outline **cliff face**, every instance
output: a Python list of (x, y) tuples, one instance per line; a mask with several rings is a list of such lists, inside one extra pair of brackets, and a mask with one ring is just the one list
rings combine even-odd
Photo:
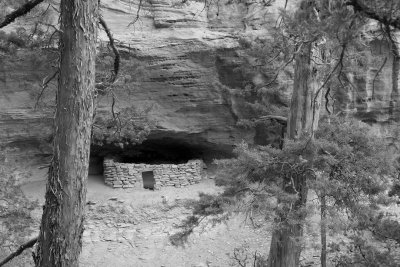
[[(244, 36), (261, 36), (269, 33), (267, 25), (272, 25), (277, 18), (278, 8), (283, 6), (285, 1), (276, 1), (274, 6), (263, 9), (261, 3), (249, 1), (238, 4), (231, 4), (221, 1), (219, 6), (205, 7), (203, 1), (143, 1), (139, 9), (139, 1), (119, 0), (102, 1), (101, 11), (117, 42), (122, 54), (121, 75), (114, 92), (117, 100), (115, 107), (117, 111), (133, 105), (139, 110), (149, 109), (148, 119), (156, 123), (148, 139), (187, 145), (194, 145), (229, 154), (234, 144), (244, 139), (251, 142), (254, 134), (250, 131), (240, 130), (236, 125), (238, 119), (249, 115), (249, 111), (244, 108), (243, 99), (228, 93), (229, 89), (237, 89), (242, 88), (246, 79), (237, 69), (243, 61), (239, 52), (241, 48), (240, 39)], [(46, 103), (45, 108), (35, 109), (37, 95), (41, 95), (43, 79), (52, 75), (49, 59), (54, 60), (54, 54), (42, 52), (41, 61), (37, 62), (36, 52), (19, 50), (13, 55), (1, 54), (0, 75), (0, 107), (0, 139), (2, 145), (13, 146), (32, 144), (32, 148), (39, 144), (41, 153), (50, 153), (48, 144), (51, 137), (51, 128), (55, 83), (50, 83), (38, 105)], [(111, 109), (111, 97), (101, 97), (98, 108), (98, 114), (104, 114)], [(101, 48), (107, 46), (107, 39), (104, 32), (100, 30)], [(107, 66), (99, 66), (106, 72)]]
[[(338, 101), (340, 104), (338, 109), (350, 115), (369, 123), (378, 124), (388, 124), (394, 121), (396, 122), (400, 120), (399, 106), (399, 99), (400, 57), (396, 56), (399, 48), (393, 46), (386, 41), (378, 40), (372, 40), (370, 43), (370, 51), (368, 56), (367, 71), (364, 73), (356, 75), (351, 73), (347, 74), (351, 85), (346, 95)], [(397, 34), (395, 39), (399, 40), (400, 34)]]
[[(274, 26), (278, 18), (279, 8), (284, 7), (286, 0), (278, 0), (265, 8), (262, 1), (247, 0), (236, 3), (218, 0), (218, 4), (206, 8), (203, 1), (159, 0), (142, 1), (138, 0), (102, 0), (101, 12), (117, 41), (122, 55), (121, 74), (114, 91), (116, 98), (115, 111), (133, 106), (139, 110), (148, 110), (147, 119), (155, 124), (146, 144), (152, 151), (164, 149), (166, 154), (178, 147), (185, 147), (183, 154), (196, 149), (192, 156), (209, 158), (230, 153), (234, 144), (243, 140), (266, 143), (261, 137), (266, 130), (262, 134), (236, 127), (239, 119), (252, 117), (254, 111), (245, 104), (246, 99), (233, 93), (237, 89), (242, 89), (249, 84), (256, 86), (265, 81), (265, 77), (256, 71), (245, 73), (239, 68), (246, 60), (242, 54), (247, 39), (266, 38), (270, 35), (269, 29)], [(10, 147), (21, 147), (37, 154), (50, 154), (51, 129), (55, 83), (50, 83), (39, 103), (39, 109), (34, 109), (37, 96), (41, 94), (43, 78), (52, 76), (54, 70), (50, 67), (58, 56), (52, 52), (19, 50), (14, 55), (0, 54), (0, 145)], [(366, 120), (386, 121), (393, 87), (392, 71), (393, 59), (389, 56), (382, 70), (373, 61), (367, 74), (362, 77), (353, 77), (353, 83), (358, 90), (350, 90), (342, 98), (346, 104), (340, 108)], [(99, 97), (98, 116), (104, 116), (111, 108), (111, 97)], [(107, 39), (104, 32), (100, 31), (100, 52), (107, 48)], [(286, 105), (290, 95), (290, 81), (285, 87)], [(112, 65), (99, 66), (99, 71), (108, 72)], [(382, 59), (391, 52), (386, 47)], [(93, 152), (101, 155), (101, 150), (97, 147)], [(381, 50), (380, 45), (372, 49), (376, 52)], [(295, 5), (294, 1), (289, 1), (289, 5)], [(267, 135), (266, 139), (275, 139)], [(278, 129), (271, 134), (282, 130)]]
[[(245, 61), (241, 55), (241, 38), (248, 36), (259, 36), (268, 35), (268, 27), (276, 21), (279, 8), (284, 6), (285, 1), (276, 1), (272, 7), (262, 8), (262, 1), (244, 1), (240, 4), (233, 4), (226, 1), (220, 1), (219, 6), (206, 7), (202, 1), (182, 1), (178, 0), (166, 1), (152, 0), (143, 4), (138, 11), (139, 1), (103, 1), (102, 12), (120, 46), (124, 50), (125, 58), (121, 67), (125, 83), (116, 89), (119, 109), (132, 105), (139, 107), (150, 106), (149, 119), (155, 121), (157, 126), (148, 139), (176, 139), (208, 148), (217, 146), (226, 152), (232, 149), (232, 145), (244, 139), (252, 142), (253, 136), (252, 131), (242, 131), (236, 125), (238, 119), (248, 117), (251, 111), (245, 107), (244, 100), (231, 94), (228, 90), (243, 88), (246, 82), (251, 82), (252, 77), (244, 77), (238, 67)], [(107, 109), (111, 101), (106, 99), (101, 102), (100, 109)], [(105, 40), (104, 32), (99, 34)]]

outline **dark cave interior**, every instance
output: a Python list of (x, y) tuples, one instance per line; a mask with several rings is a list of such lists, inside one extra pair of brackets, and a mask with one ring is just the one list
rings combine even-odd
[(90, 174), (98, 174), (102, 173), (102, 162), (104, 157), (109, 156), (113, 157), (120, 162), (129, 163), (163, 164), (181, 164), (193, 159), (201, 159), (207, 164), (211, 163), (214, 159), (229, 158), (233, 157), (232, 146), (224, 145), (218, 145), (206, 142), (193, 142), (193, 140), (185, 140), (168, 137), (162, 137), (164, 138), (150, 139), (145, 140), (142, 144), (133, 146), (126, 146), (122, 148), (114, 145), (105, 145), (99, 146), (95, 145), (91, 145)]

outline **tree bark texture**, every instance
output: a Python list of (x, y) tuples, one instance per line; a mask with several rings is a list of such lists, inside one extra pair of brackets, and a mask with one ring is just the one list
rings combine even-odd
[[(322, 92), (317, 95), (317, 91), (321, 89), (318, 85), (316, 78), (316, 71), (311, 63), (312, 50), (313, 50), (312, 44), (304, 44), (298, 55), (297, 54), (295, 59), (294, 82), (294, 86), (290, 110), (287, 127), (287, 138), (297, 140), (301, 135), (306, 134), (312, 139), (313, 131), (318, 127), (319, 114), (319, 110), (321, 102)], [(270, 267), (294, 267), (300, 265), (300, 255), (302, 247), (303, 226), (301, 222), (305, 217), (301, 210), (306, 205), (308, 192), (307, 183), (307, 177), (300, 176), (290, 180), (285, 180), (283, 190), (290, 194), (297, 194), (297, 198), (293, 205), (293, 212), (296, 212), (298, 217), (298, 223), (289, 223), (287, 219), (287, 214), (283, 213), (278, 215), (278, 224), (281, 226), (273, 232), (270, 249), (268, 263)]]
[(320, 92), (316, 98), (316, 94), (319, 88), (315, 76), (316, 70), (311, 66), (312, 46), (311, 44), (304, 44), (302, 49), (296, 57), (294, 75), (294, 87), (291, 102), (290, 112), (288, 117), (287, 134), (287, 139), (297, 139), (304, 133), (310, 134), (318, 128), (319, 113), (319, 109), (321, 102), (322, 92)]
[(53, 159), (49, 171), (49, 175), (46, 190), (46, 198), (42, 218), (38, 242), (34, 258), (36, 266), (45, 267), (72, 266), (79, 266), (79, 256), (82, 245), (81, 239), (84, 228), (84, 217), (87, 179), (90, 148), (90, 141), (93, 112), (93, 98), (95, 82), (95, 64), (98, 11), (98, 1), (74, 0), (62, 0), (60, 5), (61, 19), (60, 29), (62, 33), (60, 43), (60, 71), (57, 95), (57, 107), (55, 121), (53, 148)]
[(396, 47), (392, 49), (395, 49), (396, 53), (393, 53), (392, 78), (392, 89), (390, 101), (389, 106), (389, 112), (390, 118), (391, 120), (395, 120), (395, 119), (399, 113), (400, 101), (399, 83), (400, 67), (400, 55), (398, 51), (396, 44), (394, 44)]
[(320, 200), (321, 204), (320, 203), (321, 221), (320, 231), (321, 237), (321, 256), (320, 254), (321, 267), (326, 267), (327, 265), (327, 227), (326, 222), (327, 224), (326, 207), (326, 199), (325, 195), (321, 195), (323, 196), (320, 196)]
[(288, 185), (283, 189), (288, 193), (295, 194), (294, 187), (299, 192), (298, 197), (293, 206), (293, 212), (297, 212), (296, 216), (298, 220), (297, 224), (288, 222), (289, 207), (287, 208), (288, 212), (277, 215), (279, 216), (278, 223), (279, 227), (273, 231), (268, 261), (268, 267), (294, 267), (300, 265), (300, 257), (302, 245), (303, 227), (301, 220), (303, 220), (305, 216), (300, 209), (306, 205), (308, 191), (306, 185), (306, 177), (303, 176), (293, 179), (294, 185), (287, 181), (284, 183)]

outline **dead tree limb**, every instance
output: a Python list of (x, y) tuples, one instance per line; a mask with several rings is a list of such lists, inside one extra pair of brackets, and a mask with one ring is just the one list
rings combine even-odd
[(35, 7), (39, 4), (43, 2), (45, 0), (31, 0), (6, 16), (4, 19), (0, 24), (0, 29), (4, 27), (13, 22), (13, 21), (19, 17), (26, 15), (28, 13)]
[[(102, 83), (96, 84), (96, 90), (105, 92), (116, 80), (119, 72), (120, 64), (120, 54), (118, 50), (115, 45), (114, 39), (110, 30), (107, 25), (106, 21), (101, 17), (99, 17), (99, 21), (103, 28), (106, 33), (109, 40), (109, 44), (114, 54), (114, 67), (111, 73), (111, 74), (110, 78), (106, 81), (106, 85)], [(112, 99), (112, 103), (111, 110), (114, 120), (116, 120), (118, 116), (116, 114), (114, 108), (116, 100), (116, 98), (113, 92), (111, 90)], [(95, 117), (96, 113), (96, 108), (93, 116)]]
[(38, 239), (38, 237), (37, 237), (33, 239), (32, 239), (26, 243), (21, 245), (17, 250), (8, 256), (3, 260), (0, 263), (0, 267), (3, 266), (14, 258), (18, 256), (25, 250), (34, 246)]
[(137, 12), (134, 20), (128, 24), (128, 27), (135, 24), (138, 21), (140, 17), (140, 12), (143, 4), (142, 1), (144, 0), (140, 0), (139, 3)]
[(325, 108), (329, 115), (331, 115), (332, 114), (330, 110), (329, 109), (329, 97), (331, 88), (329, 87), (328, 87), (325, 94)]
[(49, 83), (56, 77), (59, 72), (59, 69), (57, 69), (48, 79), (48, 76), (43, 79), (42, 85), (42, 89), (37, 98), (35, 105), (35, 109), (36, 109), (43, 94), (45, 90), (48, 86)]
[(260, 120), (275, 120), (280, 123), (284, 125), (288, 124), (287, 123), (287, 118), (282, 116), (272, 115), (268, 115), (266, 116), (262, 116), (257, 119)]
[(99, 21), (103, 28), (106, 33), (109, 40), (109, 44), (113, 51), (114, 55), (114, 68), (109, 80), (108, 83), (114, 83), (117, 77), (119, 72), (120, 60), (120, 54), (118, 50), (115, 45), (113, 36), (112, 35), (110, 30), (107, 25), (105, 21), (102, 17), (99, 17)]

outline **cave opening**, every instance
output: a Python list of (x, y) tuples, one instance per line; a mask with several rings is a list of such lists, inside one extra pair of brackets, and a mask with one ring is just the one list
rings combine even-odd
[(92, 145), (91, 150), (91, 163), (98, 165), (101, 163), (104, 157), (113, 157), (118, 161), (124, 163), (166, 164), (182, 164), (195, 159), (202, 159), (206, 164), (211, 163), (214, 159), (229, 158), (233, 157), (232, 151), (233, 147), (228, 145), (217, 145), (203, 141), (184, 140), (176, 138), (164, 137), (165, 138), (150, 139), (146, 140), (141, 144), (133, 146), (124, 146), (123, 148), (111, 144), (99, 145)]

